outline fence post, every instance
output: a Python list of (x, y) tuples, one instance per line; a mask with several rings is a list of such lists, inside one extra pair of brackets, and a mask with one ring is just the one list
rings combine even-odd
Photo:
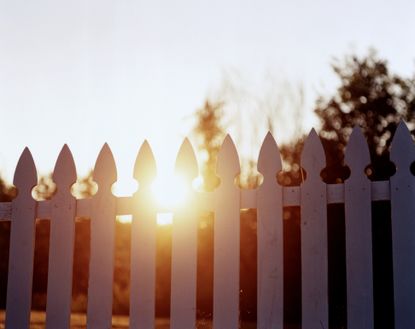
[(326, 184), (321, 180), (320, 173), (325, 166), (325, 154), (320, 139), (313, 128), (305, 142), (301, 158), (302, 167), (306, 170), (307, 176), (305, 181), (301, 185), (301, 250), (302, 266), (301, 270), (302, 278), (302, 329), (328, 328), (328, 277), (327, 226), (327, 207)]
[(56, 194), (52, 198), (52, 208), (49, 253), (48, 282), (47, 293), (46, 322), (46, 328), (50, 329), (59, 328), (70, 328), (70, 321), (72, 294), (73, 257), (74, 249), (76, 201), (72, 195), (70, 189), (72, 185), (76, 180), (76, 170), (72, 155), (66, 143), (60, 153), (55, 166), (53, 174), (53, 179), (57, 186)]
[(181, 205), (177, 208), (173, 219), (172, 236), (171, 308), (171, 329), (196, 328), (196, 289), (197, 267), (197, 233), (198, 223), (197, 216), (198, 212), (194, 190), (192, 188), (192, 180), (198, 176), (198, 164), (192, 147), (187, 137), (181, 147), (178, 154), (175, 167), (175, 174), (185, 179), (185, 183), (189, 193), (188, 206)]
[(224, 141), (218, 156), (217, 173), (219, 174), (221, 182), (219, 187), (215, 192), (216, 204), (214, 224), (214, 286), (213, 329), (235, 329), (239, 328), (239, 299), (240, 279), (239, 275), (240, 267), (240, 189), (234, 185), (235, 177), (240, 171), (238, 154), (234, 144), (229, 134)]
[(277, 182), (277, 174), (282, 168), (280, 153), (277, 145), (270, 132), (268, 133), (264, 141), (260, 151), (258, 163), (258, 168), (264, 179), (263, 184), (259, 187), (257, 197), (257, 230), (258, 252), (257, 313), (259, 329), (283, 329), (283, 218), (282, 195), (282, 188)]
[(133, 197), (134, 202), (131, 232), (131, 257), (130, 292), (130, 329), (140, 329), (155, 328), (155, 323), (156, 261), (156, 211), (151, 195), (151, 185), (156, 175), (156, 165), (154, 157), (150, 147), (146, 140), (140, 149), (136, 159), (133, 176), (139, 182), (139, 188)]
[(18, 162), (15, 172), (13, 181), (18, 190), (18, 195), (12, 202), (11, 229), (10, 240), (9, 264), (6, 309), (6, 328), (11, 329), (20, 329), (29, 328), (30, 324), (30, 317), (32, 290), (33, 270), (35, 235), (36, 203), (31, 194), (32, 189), (37, 183), (37, 177), (36, 168), (31, 154), (28, 148), (25, 148)]
[(347, 286), (347, 323), (349, 328), (358, 329), (369, 329), (374, 327), (373, 311), (374, 313), (373, 294), (372, 244), (371, 201), (371, 184), (364, 171), (366, 166), (370, 164), (370, 156), (367, 143), (359, 127), (355, 127), (352, 133), (347, 146), (345, 156), (345, 162), (350, 168), (351, 172), (350, 177), (344, 182), (345, 192), (345, 221), (346, 243), (346, 264)]
[(111, 188), (117, 177), (116, 165), (111, 151), (108, 144), (104, 144), (99, 154), (94, 167), (93, 176), (94, 180), (98, 185), (98, 190), (91, 200), (92, 205), (91, 210), (91, 224), (89, 279), (88, 295), (87, 316), (87, 327), (93, 329), (104, 329), (112, 327), (113, 274), (114, 270), (114, 242), (115, 238), (114, 234), (116, 211), (116, 198), (112, 193)]
[(396, 165), (396, 173), (390, 178), (391, 202), (391, 210), (393, 261), (394, 296), (395, 316), (395, 329), (415, 328), (415, 313), (414, 309), (415, 301), (415, 222), (414, 218), (415, 210), (415, 179), (410, 170), (410, 165), (415, 159), (415, 151), (411, 135), (405, 123), (401, 122), (396, 130), (391, 147), (391, 159)]

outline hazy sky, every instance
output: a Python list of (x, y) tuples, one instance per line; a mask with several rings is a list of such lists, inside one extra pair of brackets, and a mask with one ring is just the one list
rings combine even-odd
[(336, 82), (329, 65), (333, 57), (352, 52), (363, 53), (370, 47), (378, 48), (380, 57), (388, 59), (393, 70), (407, 76), (414, 73), (415, 45), (415, 0), (354, 0), (344, 1), (326, 0), (256, 1), (226, 0), (192, 1), (66, 0), (10, 1), (0, 0), (0, 121), (2, 137), (0, 141), (0, 171), (10, 180), (20, 153), (26, 145), (31, 149), (40, 172), (44, 173), (52, 169), (62, 143), (69, 143), (81, 175), (93, 166), (102, 143), (108, 142), (113, 150), (122, 177), (127, 177), (132, 169), (137, 150), (145, 138), (149, 140), (162, 167), (173, 162), (182, 138), (190, 128), (191, 120), (187, 119), (195, 109), (201, 106), (209, 93), (220, 85), (225, 70), (239, 71), (254, 84), (259, 83), (267, 71), (279, 78), (295, 82), (303, 82), (306, 89), (307, 104), (311, 104), (317, 92), (333, 91)]

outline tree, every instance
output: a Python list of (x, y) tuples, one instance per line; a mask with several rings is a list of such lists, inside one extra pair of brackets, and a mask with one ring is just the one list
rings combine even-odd
[[(9, 221), (0, 221), (0, 308), (5, 308), (6, 301), (7, 281), (8, 259), (9, 250), (9, 246), (10, 228), (11, 226)], [(0, 178), (0, 202), (10, 202), (16, 195), (16, 189), (10, 186), (8, 186), (4, 180)]]
[(91, 169), (86, 176), (79, 178), (72, 188), (72, 192), (75, 197), (80, 199), (89, 198), (93, 196), (97, 192), (98, 188), (97, 184), (94, 182), (93, 177), (93, 170)]
[(34, 189), (34, 195), (35, 199), (40, 201), (45, 200), (51, 199), (54, 194), (56, 191), (56, 184), (53, 182), (52, 173), (40, 177), (37, 185)]
[(10, 202), (16, 195), (16, 189), (12, 186), (7, 185), (5, 181), (1, 178), (0, 179), (0, 202)]
[(215, 173), (216, 171), (216, 166), (217, 156), (221, 146), (225, 133), (222, 123), (223, 111), (222, 112), (223, 102), (214, 102), (206, 100), (203, 107), (197, 110), (195, 114), (196, 119), (196, 123), (193, 129), (193, 133), (196, 138), (198, 148), (201, 153), (203, 161), (202, 168), (203, 188), (208, 191), (212, 191), (218, 184), (218, 179)]
[[(90, 170), (86, 176), (79, 178), (74, 184), (71, 189), (72, 194), (77, 198), (80, 199), (92, 197), (97, 191), (97, 184), (93, 180), (93, 170)], [(37, 185), (34, 190), (34, 196), (36, 200), (47, 200), (52, 198), (56, 191), (56, 184), (53, 182), (52, 173), (47, 174), (49, 175), (41, 176)]]
[[(367, 55), (361, 58), (355, 55), (346, 56), (344, 62), (336, 60), (333, 64), (333, 69), (340, 80), (340, 84), (333, 96), (329, 97), (320, 97), (317, 101), (315, 112), (322, 123), (320, 133), (326, 148), (329, 166), (339, 162), (343, 157), (343, 152), (353, 127), (357, 125), (361, 127), (367, 139), (371, 154), (373, 167), (369, 172), (369, 176), (374, 179), (385, 179), (393, 173), (393, 167), (389, 162), (388, 151), (393, 135), (400, 120), (406, 120), (413, 135), (415, 126), (415, 76), (411, 78), (405, 78), (390, 72), (387, 61), (379, 58), (375, 51), (371, 50)], [(329, 177), (334, 175), (328, 172)]]

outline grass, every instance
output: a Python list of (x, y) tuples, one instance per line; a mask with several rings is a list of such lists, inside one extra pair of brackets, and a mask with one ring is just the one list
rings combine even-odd
[[(41, 329), (45, 328), (45, 319), (46, 315), (45, 312), (37, 311), (32, 311), (30, 321), (31, 319), (30, 329)], [(71, 329), (86, 329), (86, 314), (80, 314), (73, 313), (71, 316)], [(112, 325), (112, 329), (121, 329), (128, 328), (129, 320), (127, 316), (113, 316)], [(169, 329), (169, 319), (156, 319), (156, 329)], [(213, 327), (211, 321), (203, 320), (198, 320), (197, 325), (197, 329), (209, 329)], [(5, 311), (0, 311), (0, 329), (4, 329), (5, 315)], [(240, 328), (247, 329), (252, 329), (256, 328), (255, 324), (251, 323), (243, 323)]]

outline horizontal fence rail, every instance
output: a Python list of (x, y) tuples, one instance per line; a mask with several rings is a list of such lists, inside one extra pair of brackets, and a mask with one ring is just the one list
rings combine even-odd
[[(390, 181), (370, 181), (371, 189), (371, 201), (390, 201)], [(301, 186), (290, 186), (288, 187), (282, 186), (282, 203), (284, 207), (296, 206), (300, 206)], [(326, 184), (327, 192), (327, 204), (343, 204), (345, 199), (344, 195), (345, 185), (343, 182), (338, 184)], [(134, 197), (116, 197), (116, 215), (132, 215), (136, 206), (136, 201)], [(241, 209), (257, 208), (258, 200), (258, 190), (240, 190), (240, 205)], [(216, 197), (214, 192), (197, 192), (197, 196), (201, 211), (215, 211)], [(37, 205), (36, 214), (36, 218), (48, 219), (52, 219), (52, 209), (53, 205), (50, 199), (49, 200), (36, 201)], [(76, 202), (76, 217), (81, 217), (86, 218), (91, 217), (92, 199), (78, 199)], [(11, 220), (12, 208), (12, 202), (0, 202), (0, 220)], [(172, 212), (174, 209), (162, 208), (157, 212)]]
[[(158, 212), (173, 212), (171, 296), (170, 327), (174, 329), (196, 328), (197, 233), (197, 218), (200, 212), (211, 212), (215, 215), (214, 243), (213, 329), (239, 329), (240, 209), (257, 209), (257, 327), (263, 329), (284, 328), (283, 207), (301, 207), (301, 256), (302, 328), (329, 328), (327, 204), (344, 204), (347, 293), (347, 328), (374, 328), (374, 317), (371, 202), (376, 201), (389, 201), (391, 209), (395, 329), (415, 328), (415, 312), (411, 309), (415, 303), (415, 180), (409, 168), (415, 160), (415, 152), (412, 138), (406, 125), (402, 122), (396, 131), (391, 147), (391, 160), (396, 164), (397, 172), (387, 181), (370, 181), (364, 173), (365, 168), (371, 161), (366, 141), (359, 128), (354, 128), (346, 150), (345, 161), (352, 173), (344, 183), (325, 184), (319, 174), (326, 164), (323, 145), (313, 129), (305, 143), (300, 162), (307, 172), (307, 178), (298, 186), (282, 186), (277, 183), (276, 175), (282, 168), (280, 153), (272, 136), (268, 134), (263, 143), (258, 160), (258, 169), (264, 178), (263, 183), (255, 190), (240, 189), (233, 181), (240, 170), (238, 154), (231, 137), (226, 138), (219, 153), (217, 171), (222, 183), (212, 192), (192, 192), (187, 205), (173, 209), (161, 209), (149, 201), (151, 183), (156, 175), (156, 164), (149, 144), (145, 142), (138, 153), (133, 174), (141, 187), (130, 197), (115, 197), (110, 188), (117, 179), (116, 165), (110, 148), (105, 144), (96, 161), (93, 176), (99, 191), (89, 199), (76, 199), (69, 190), (76, 180), (76, 168), (69, 148), (65, 144), (58, 158), (53, 175), (58, 191), (50, 200), (35, 201), (30, 194), (37, 181), (36, 168), (29, 150), (25, 149), (16, 167), (14, 182), (19, 194), (12, 202), (0, 202), (0, 220), (11, 221), (9, 268), (6, 315), (6, 327), (22, 329), (30, 326), (31, 290), (33, 270), (35, 225), (36, 218), (49, 219), (51, 223), (46, 318), (46, 328), (69, 328), (70, 324), (74, 235), (74, 221), (76, 217), (90, 218), (91, 230), (87, 320), (87, 328), (111, 328), (115, 217), (119, 215), (132, 215), (130, 298), (130, 328), (155, 328), (155, 297), (156, 217)], [(178, 154), (175, 171), (184, 175), (189, 190), (193, 179), (198, 176), (198, 166), (191, 143), (186, 139)]]

